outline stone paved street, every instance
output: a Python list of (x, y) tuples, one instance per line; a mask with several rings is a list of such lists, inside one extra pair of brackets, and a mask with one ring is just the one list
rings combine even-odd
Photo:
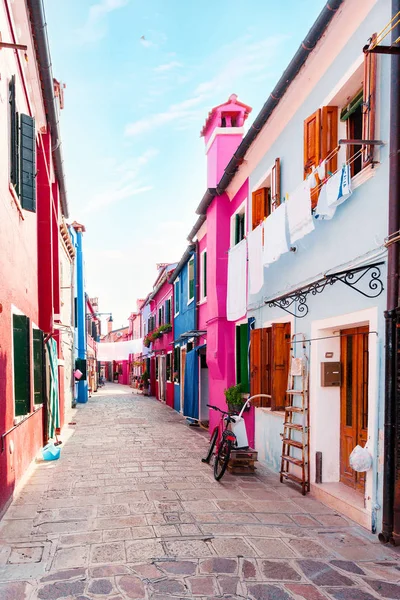
[(181, 416), (153, 399), (135, 395), (130, 388), (108, 384), (85, 405), (79, 406), (74, 417), (73, 434), (63, 445), (59, 462), (39, 464), (31, 477), (0, 523), (0, 600), (142, 599), (161, 600), (171, 598), (281, 600), (372, 600), (376, 598), (400, 599), (400, 571), (399, 552), (379, 544), (377, 538), (318, 502), (279, 482), (277, 475), (259, 466), (256, 476), (242, 477), (226, 475), (220, 484), (214, 481), (210, 467), (200, 462), (208, 443), (202, 431), (188, 427)]

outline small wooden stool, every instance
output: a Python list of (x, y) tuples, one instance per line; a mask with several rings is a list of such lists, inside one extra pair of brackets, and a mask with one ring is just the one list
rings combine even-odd
[(258, 452), (250, 448), (245, 450), (243, 449), (232, 450), (231, 453), (230, 458), (227, 469), (229, 473), (234, 474), (246, 475), (247, 474), (252, 474), (256, 471), (255, 463), (258, 457)]

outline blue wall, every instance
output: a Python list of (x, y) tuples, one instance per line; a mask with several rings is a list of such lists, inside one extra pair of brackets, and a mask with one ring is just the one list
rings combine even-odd
[[(77, 232), (71, 226), (70, 230), (76, 252), (75, 265), (75, 273), (74, 292), (76, 312), (75, 321), (77, 325), (75, 329), (75, 358), (86, 359), (86, 325), (85, 318), (86, 312), (84, 268), (82, 241), (83, 236), (82, 232)], [(75, 386), (77, 403), (85, 403), (88, 401), (88, 387), (87, 380), (77, 382)]]
[[(196, 319), (197, 285), (197, 269), (196, 252), (194, 251), (189, 259), (183, 266), (178, 276), (179, 280), (180, 300), (179, 315), (175, 316), (175, 297), (173, 310), (174, 318), (174, 339), (178, 340), (181, 334), (191, 330), (195, 330), (197, 326)], [(194, 299), (188, 306), (188, 267), (189, 261), (192, 256), (194, 257), (194, 280), (195, 284), (194, 295)], [(179, 411), (180, 407), (180, 395), (181, 391), (180, 384), (174, 383), (174, 408)], [(187, 339), (175, 344), (175, 346), (186, 346)]]

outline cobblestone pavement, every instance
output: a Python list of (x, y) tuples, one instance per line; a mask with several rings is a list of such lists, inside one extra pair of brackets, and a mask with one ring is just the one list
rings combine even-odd
[(189, 427), (181, 416), (153, 399), (135, 395), (130, 388), (110, 384), (77, 410), (73, 435), (63, 445), (59, 462), (39, 464), (28, 482), (0, 523), (0, 600), (87, 600), (174, 599), (287, 600), (371, 600), (378, 598), (400, 599), (400, 565), (398, 552), (379, 544), (377, 538), (318, 502), (279, 482), (278, 477), (267, 469), (259, 468), (256, 476), (240, 477), (227, 474), (220, 484), (214, 481), (210, 467), (201, 463), (208, 439), (197, 430)]

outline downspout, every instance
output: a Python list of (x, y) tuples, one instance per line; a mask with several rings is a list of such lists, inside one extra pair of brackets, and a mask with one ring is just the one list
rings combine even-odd
[[(390, 122), (389, 167), (389, 199), (387, 283), (387, 309), (385, 313), (385, 337), (386, 349), (385, 372), (385, 405), (384, 428), (384, 458), (382, 531), (379, 535), (379, 539), (383, 544), (388, 542), (395, 544), (400, 542), (400, 482), (397, 476), (400, 466), (396, 458), (400, 424), (397, 420), (396, 408), (399, 401), (397, 390), (397, 382), (399, 366), (397, 356), (397, 315), (399, 311), (399, 252), (398, 241), (390, 243), (391, 237), (398, 233), (400, 228), (400, 105), (398, 96), (400, 87), (400, 55), (392, 54), (391, 59)], [(392, 0), (392, 15), (397, 14), (400, 9), (400, 0)], [(394, 44), (399, 34), (399, 25), (391, 33), (391, 43)]]
[(32, 32), (35, 44), (40, 76), (41, 80), (46, 114), (50, 128), (51, 135), (52, 149), (55, 170), (60, 191), (60, 197), (63, 214), (67, 219), (69, 216), (63, 158), (61, 144), (61, 139), (58, 110), (54, 93), (54, 86), (52, 68), (47, 31), (43, 0), (27, 0), (27, 4), (29, 9)]

